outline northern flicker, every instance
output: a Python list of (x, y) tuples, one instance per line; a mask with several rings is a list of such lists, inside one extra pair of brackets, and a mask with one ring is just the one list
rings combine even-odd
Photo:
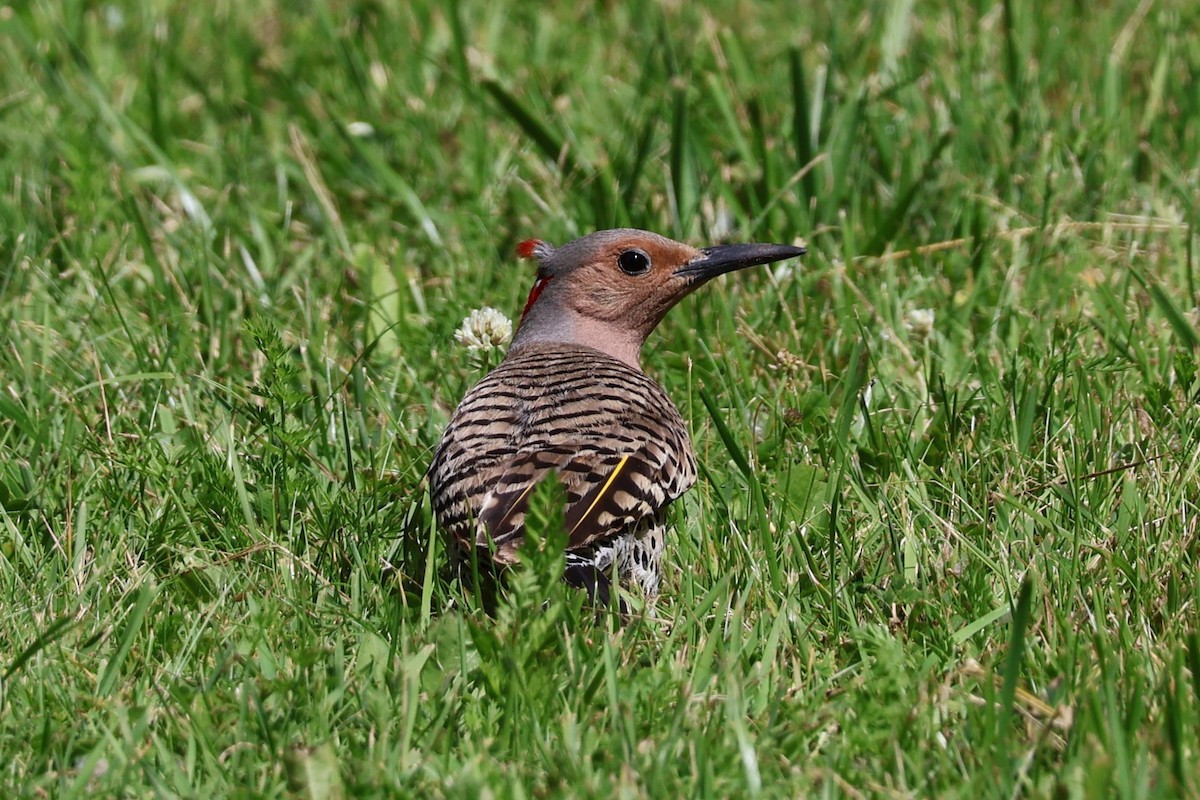
[(777, 244), (731, 244), (697, 249), (650, 232), (622, 228), (593, 233), (556, 248), (538, 239), (520, 243), (518, 255), (538, 261), (537, 275), (506, 358), (464, 396), (441, 440), (428, 473), (437, 522), (464, 554), (476, 549), (482, 562), (513, 563), (523, 535), (529, 492), (548, 472), (556, 470), (566, 495), (566, 579), (607, 604), (613, 572), (624, 587), (652, 596), (658, 594), (667, 507), (696, 482), (696, 464), (687, 428), (670, 397), (638, 365), (643, 343), (667, 312), (686, 295), (723, 273), (804, 255), (804, 248)]

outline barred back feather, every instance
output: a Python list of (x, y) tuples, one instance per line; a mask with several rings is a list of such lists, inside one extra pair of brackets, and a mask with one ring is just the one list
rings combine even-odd
[(534, 484), (550, 470), (557, 470), (567, 496), (568, 567), (608, 570), (614, 563), (620, 579), (652, 595), (658, 591), (659, 563), (664, 542), (664, 509), (696, 482), (696, 465), (687, 431), (679, 412), (661, 387), (639, 370), (587, 346), (543, 344), (528, 347), (508, 359), (470, 390), (455, 412), (430, 468), (433, 506), (440, 525), (461, 549), (488, 549), (499, 564), (511, 563), (523, 536), (526, 499)]

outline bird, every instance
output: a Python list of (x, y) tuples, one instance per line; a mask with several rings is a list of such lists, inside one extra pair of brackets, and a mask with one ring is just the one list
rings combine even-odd
[(618, 229), (593, 232), (557, 247), (537, 238), (519, 243), (518, 256), (537, 262), (537, 273), (507, 353), (499, 365), (468, 390), (456, 408), (435, 451), (428, 473), (434, 515), (460, 558), (475, 552), (479, 563), (504, 569), (517, 562), (531, 490), (551, 472), (556, 472), (565, 496), (566, 548), (564, 578), (602, 605), (610, 605), (614, 576), (622, 588), (653, 599), (660, 591), (669, 506), (696, 483), (697, 464), (685, 421), (665, 390), (641, 369), (640, 358), (645, 341), (670, 309), (687, 295), (722, 274), (804, 255), (804, 247), (778, 244), (747, 243), (694, 247), (642, 229)]

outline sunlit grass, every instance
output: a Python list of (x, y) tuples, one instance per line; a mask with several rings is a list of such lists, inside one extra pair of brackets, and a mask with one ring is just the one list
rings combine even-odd
[[(303, 12), (262, 3), (100, 5), (73, 1), (0, 7), (0, 767), (6, 796), (136, 795), (497, 796), (1193, 796), (1200, 788), (1200, 637), (1197, 620), (1197, 232), (1200, 166), (1200, 6), (1117, 2), (1096, 13), (1068, 3), (814, 8), (743, 2), (587, 5), (557, 9), (509, 3), (334, 3)], [(516, 316), (531, 278), (512, 248), (530, 235), (556, 242), (614, 224), (648, 228), (692, 242), (804, 240), (811, 253), (798, 263), (725, 277), (676, 308), (649, 342), (643, 364), (672, 394), (693, 430), (702, 480), (677, 506), (663, 597), (623, 628), (560, 583), (552, 553), (533, 558), (493, 616), (449, 577), (421, 479), (454, 403), (497, 357), (469, 354), (452, 336), (469, 311), (488, 304)]]

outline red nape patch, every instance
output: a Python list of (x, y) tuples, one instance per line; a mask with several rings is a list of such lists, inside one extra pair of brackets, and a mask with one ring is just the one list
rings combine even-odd
[(533, 238), (525, 240), (519, 243), (516, 249), (518, 256), (523, 259), (529, 259), (534, 257), (536, 249), (545, 243), (541, 240)]
[(552, 280), (553, 276), (546, 276), (537, 278), (529, 294), (528, 298), (521, 315), (521, 322), (523, 322), (534, 304), (549, 282)]

